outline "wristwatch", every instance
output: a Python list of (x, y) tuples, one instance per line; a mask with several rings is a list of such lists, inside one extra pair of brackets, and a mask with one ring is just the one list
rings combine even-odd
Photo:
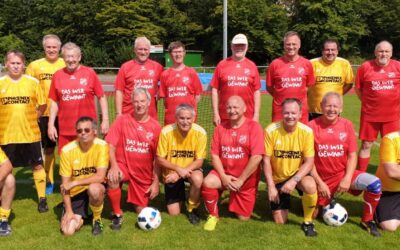
[(299, 183), (301, 179), (300, 177), (296, 175), (296, 176), (293, 177), (294, 181), (297, 183)]

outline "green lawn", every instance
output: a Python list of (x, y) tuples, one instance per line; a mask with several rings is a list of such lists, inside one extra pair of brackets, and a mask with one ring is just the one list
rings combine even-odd
[[(321, 221), (316, 221), (316, 228), (319, 234), (317, 238), (305, 238), (299, 227), (302, 221), (301, 210), (301, 202), (296, 196), (292, 200), (292, 208), (287, 225), (276, 225), (271, 221), (270, 210), (267, 206), (265, 184), (261, 183), (256, 205), (252, 219), (247, 222), (241, 222), (231, 216), (227, 211), (227, 199), (225, 195), (220, 206), (221, 219), (215, 232), (205, 232), (202, 228), (206, 216), (203, 208), (201, 226), (191, 226), (184, 215), (173, 217), (167, 215), (164, 203), (164, 195), (160, 194), (151, 204), (161, 210), (163, 221), (159, 229), (152, 232), (143, 232), (135, 226), (136, 215), (130, 205), (123, 204), (125, 222), (121, 231), (115, 232), (108, 228), (110, 208), (106, 202), (103, 214), (106, 227), (103, 235), (96, 237), (91, 236), (91, 227), (87, 225), (73, 237), (64, 237), (60, 234), (58, 222), (61, 210), (57, 205), (62, 199), (57, 189), (55, 194), (48, 197), (50, 211), (45, 214), (39, 214), (36, 209), (36, 193), (34, 189), (30, 170), (26, 168), (15, 168), (17, 180), (29, 180), (18, 184), (11, 219), (13, 230), (12, 236), (0, 239), (0, 249), (144, 249), (148, 248), (157, 249), (300, 249), (397, 249), (400, 243), (400, 232), (392, 233), (382, 232), (382, 238), (372, 238), (358, 226), (362, 210), (362, 203), (361, 198), (345, 194), (340, 201), (349, 212), (350, 218), (344, 226), (337, 228), (327, 226)], [(353, 121), (358, 131), (360, 104), (356, 96), (346, 96), (343, 116)], [(210, 97), (204, 97), (200, 105), (198, 123), (205, 127), (212, 136)], [(269, 96), (264, 95), (261, 119), (264, 128), (269, 121), (271, 110), (271, 100)], [(378, 148), (374, 146), (369, 172), (374, 172), (378, 162)]]

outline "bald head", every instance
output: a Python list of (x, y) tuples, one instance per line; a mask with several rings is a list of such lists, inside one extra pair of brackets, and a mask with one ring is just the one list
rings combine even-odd
[(246, 111), (246, 106), (242, 98), (238, 96), (231, 96), (228, 100), (226, 106), (227, 113), (231, 121), (238, 122), (242, 120), (243, 117), (244, 119), (244, 114)]

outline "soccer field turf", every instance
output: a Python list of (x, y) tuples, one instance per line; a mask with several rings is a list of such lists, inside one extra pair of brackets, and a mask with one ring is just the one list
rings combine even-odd
[[(381, 238), (373, 238), (359, 227), (360, 218), (363, 204), (361, 197), (354, 197), (348, 194), (343, 195), (339, 201), (348, 211), (350, 218), (344, 226), (336, 228), (327, 226), (320, 220), (315, 221), (318, 238), (306, 238), (300, 228), (302, 220), (301, 209), (301, 201), (296, 195), (291, 201), (292, 208), (289, 215), (289, 221), (287, 225), (276, 225), (271, 221), (270, 210), (267, 206), (265, 184), (261, 182), (256, 204), (251, 221), (241, 222), (228, 213), (227, 208), (228, 196), (224, 194), (220, 207), (220, 220), (214, 232), (206, 232), (202, 228), (206, 218), (206, 212), (201, 208), (201, 224), (195, 227), (189, 223), (184, 215), (176, 216), (169, 216), (166, 212), (163, 191), (150, 205), (161, 209), (163, 222), (157, 230), (149, 232), (141, 231), (135, 224), (136, 216), (131, 206), (122, 201), (122, 206), (125, 213), (123, 228), (119, 231), (112, 231), (109, 227), (110, 205), (106, 202), (103, 213), (105, 227), (103, 235), (95, 237), (91, 235), (91, 225), (86, 225), (75, 235), (71, 237), (63, 237), (59, 230), (59, 219), (61, 212), (61, 208), (56, 206), (63, 200), (57, 187), (55, 194), (48, 196), (49, 213), (41, 214), (37, 212), (36, 194), (33, 184), (31, 170), (27, 168), (16, 168), (15, 172), (18, 183), (11, 218), (13, 232), (10, 237), (0, 238), (0, 249), (148, 249), (298, 249), (398, 249), (400, 242), (400, 234), (399, 229), (396, 233), (382, 232)], [(210, 96), (204, 96), (199, 108), (198, 123), (206, 128), (210, 138), (213, 128)], [(343, 116), (353, 121), (355, 129), (358, 131), (360, 103), (355, 95), (345, 96), (345, 103)], [(271, 97), (264, 94), (262, 100), (261, 121), (264, 128), (270, 120), (271, 106)], [(375, 144), (372, 151), (369, 172), (374, 173), (378, 162), (378, 148)], [(110, 107), (113, 108), (112, 98), (110, 98)], [(163, 114), (162, 107), (159, 114)], [(125, 200), (126, 192), (122, 200)], [(211, 167), (207, 164), (205, 168)]]

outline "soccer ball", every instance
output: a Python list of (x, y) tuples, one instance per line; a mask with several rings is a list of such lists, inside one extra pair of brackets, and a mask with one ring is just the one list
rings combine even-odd
[(348, 218), (348, 214), (345, 208), (338, 203), (332, 202), (328, 205), (323, 208), (323, 219), (325, 223), (331, 226), (340, 226), (346, 223), (346, 222)]
[(161, 223), (161, 216), (160, 212), (156, 209), (151, 207), (145, 207), (139, 214), (137, 218), (137, 222), (139, 227), (144, 230), (146, 231), (150, 231), (155, 229), (159, 227)]

